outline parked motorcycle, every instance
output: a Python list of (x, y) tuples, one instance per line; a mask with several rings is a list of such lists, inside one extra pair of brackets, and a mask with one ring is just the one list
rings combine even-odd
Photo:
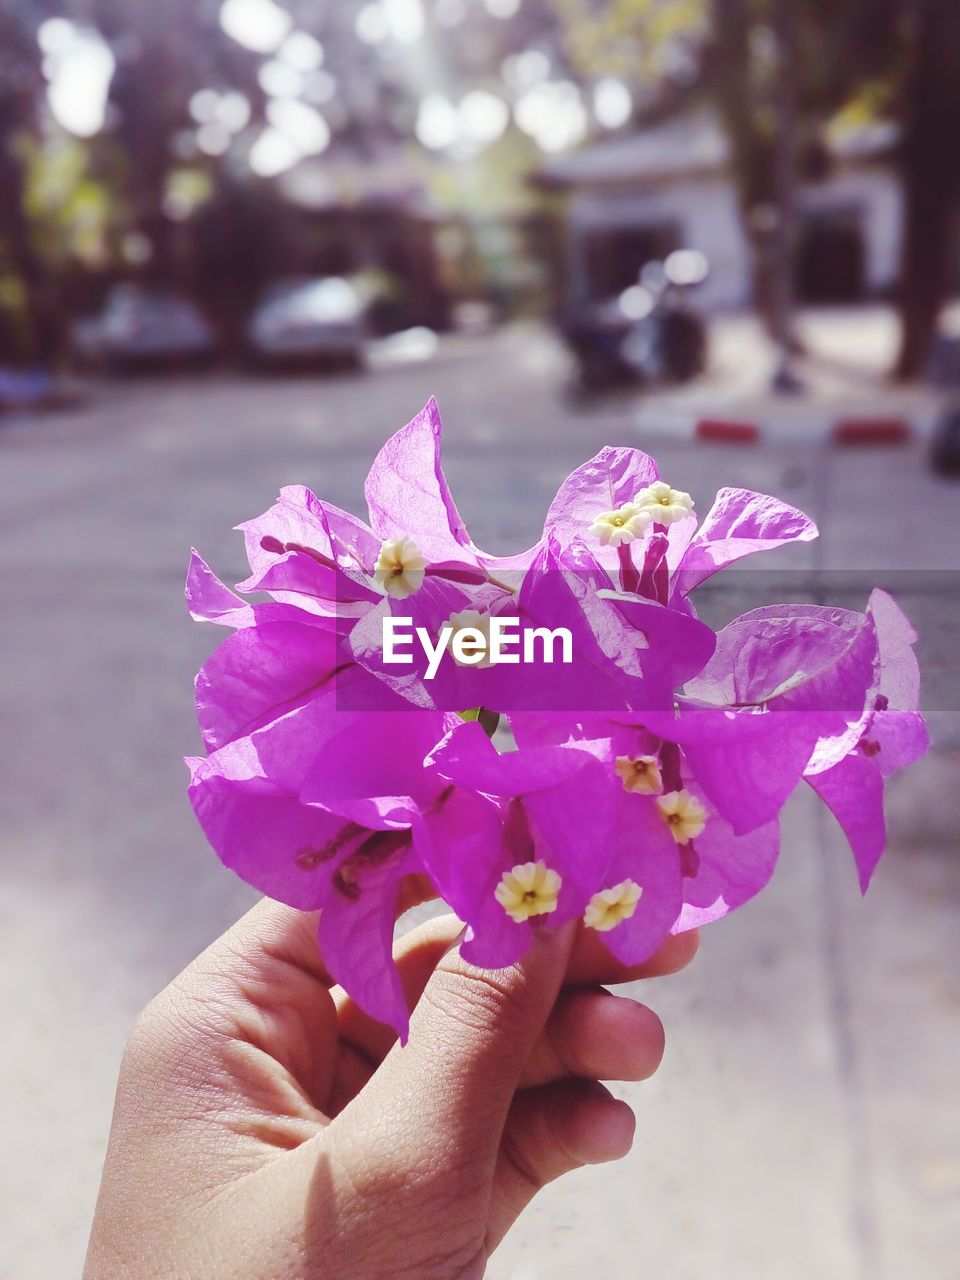
[(561, 333), (573, 355), (575, 363), (570, 389), (575, 396), (589, 396), (620, 387), (685, 383), (702, 373), (706, 365), (707, 335), (705, 319), (689, 300), (688, 292), (705, 280), (708, 268), (706, 258), (695, 250), (677, 250), (661, 262), (647, 263), (637, 282), (616, 297), (566, 315), (560, 323)]

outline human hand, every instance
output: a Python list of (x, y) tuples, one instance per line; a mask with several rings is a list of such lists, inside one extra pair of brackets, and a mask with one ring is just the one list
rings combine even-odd
[(649, 962), (631, 970), (616, 962), (593, 934), (573, 927), (540, 935), (527, 957), (510, 970), (480, 971), (465, 963), (453, 946), (461, 925), (450, 916), (424, 924), (398, 940), (398, 966), (413, 1012), (409, 1044), (401, 1049), (392, 1030), (370, 1019), (334, 986), (315, 945), (316, 918), (264, 900), (188, 967), (141, 1015), (124, 1054), (108, 1151), (84, 1280), (303, 1280), (479, 1280), (492, 1251), (536, 1191), (566, 1171), (626, 1155), (633, 1139), (634, 1115), (597, 1080), (644, 1080), (658, 1067), (664, 1042), (660, 1020), (642, 1004), (606, 993), (598, 986), (680, 970), (696, 951), (696, 935), (672, 937)]

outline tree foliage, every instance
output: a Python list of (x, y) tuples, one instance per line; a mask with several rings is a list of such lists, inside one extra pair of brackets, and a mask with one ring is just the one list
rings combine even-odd
[(960, 5), (954, 0), (615, 0), (597, 5), (588, 0), (551, 0), (566, 29), (567, 43), (582, 74), (632, 74), (646, 82), (640, 117), (686, 106), (693, 97), (713, 103), (727, 131), (745, 231), (753, 250), (755, 297), (763, 309), (770, 289), (769, 213), (776, 205), (775, 187), (777, 134), (785, 125), (779, 110), (787, 69), (775, 35), (778, 7), (789, 16), (789, 77), (796, 128), (795, 169), (800, 176), (823, 174), (829, 161), (823, 144), (829, 125), (883, 118), (899, 126), (899, 143), (891, 158), (902, 185), (905, 213), (898, 298), (903, 336), (897, 373), (908, 378), (922, 371), (939, 311), (957, 274), (956, 235), (960, 191)]
[[(388, 148), (411, 145), (424, 86), (445, 88), (453, 99), (470, 85), (498, 88), (510, 55), (533, 48), (548, 51), (554, 74), (573, 80), (586, 92), (607, 76), (630, 86), (639, 125), (699, 102), (711, 102), (727, 130), (745, 232), (753, 249), (755, 294), (762, 307), (771, 293), (771, 215), (778, 208), (777, 170), (788, 102), (791, 162), (799, 176), (815, 176), (829, 165), (826, 132), (839, 124), (885, 118), (899, 125), (901, 141), (893, 159), (903, 186), (906, 213), (900, 305), (905, 324), (900, 372), (914, 374), (923, 364), (937, 314), (953, 275), (960, 167), (955, 141), (960, 121), (960, 6), (956, 0), (525, 0), (509, 21), (494, 21), (480, 3), (465, 5), (455, 36), (441, 22), (441, 3), (426, 3), (424, 39), (402, 56), (357, 40), (356, 20), (367, 0), (318, 5), (309, 0), (284, 0), (297, 28), (317, 36), (337, 77), (337, 94), (326, 113), (337, 144), (374, 167)], [(99, 262), (122, 262), (130, 245), (149, 245), (149, 257), (127, 265), (165, 279), (198, 272), (197, 252), (210, 252), (210, 218), (241, 220), (223, 241), (256, 240), (266, 207), (253, 214), (254, 186), (233, 155), (199, 154), (188, 103), (200, 88), (240, 91), (251, 107), (253, 126), (263, 119), (266, 99), (258, 78), (263, 59), (224, 35), (217, 0), (0, 0), (0, 311), (0, 356), (49, 352), (59, 343), (63, 277)], [(97, 138), (68, 140), (50, 128), (37, 31), (50, 15), (97, 28), (116, 58), (106, 126)], [(205, 223), (190, 230), (170, 210), (207, 203)], [(789, 49), (777, 29), (788, 16)], [(514, 166), (523, 147), (508, 151)]]

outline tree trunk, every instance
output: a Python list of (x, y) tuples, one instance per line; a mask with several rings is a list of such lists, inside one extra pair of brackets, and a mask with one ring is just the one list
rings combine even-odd
[(926, 365), (940, 310), (952, 290), (954, 265), (954, 229), (960, 168), (955, 154), (960, 133), (960, 9), (955, 0), (921, 0), (914, 8), (909, 70), (905, 90), (904, 131), (899, 162), (905, 206), (899, 299), (902, 339), (895, 375), (901, 381), (921, 375)]
[(922, 375), (928, 362), (940, 311), (950, 291), (950, 279), (953, 262), (953, 208), (937, 185), (938, 172), (935, 165), (925, 174), (916, 163), (903, 176), (905, 207), (905, 224), (901, 256), (901, 281), (898, 304), (901, 327), (901, 342), (894, 376), (903, 382)]
[(796, 29), (791, 13), (791, 0), (773, 0), (772, 27), (776, 41), (776, 82), (771, 91), (777, 120), (774, 159), (775, 218), (771, 266), (774, 289), (773, 334), (779, 351), (772, 387), (782, 392), (799, 391), (801, 385), (793, 369), (795, 303), (794, 270), (797, 216), (795, 187), (796, 181), (798, 116), (795, 69), (796, 47)]
[(19, 299), (8, 298), (0, 314), (0, 364), (28, 365), (52, 362), (61, 351), (64, 328), (55, 282), (34, 244), (25, 204), (26, 174), (16, 144), (20, 131), (33, 127), (37, 97), (42, 85), (39, 50), (34, 25), (40, 5), (31, 13), (26, 3), (0, 7), (0, 150), (0, 279), (6, 277), (23, 296)]
[(772, 336), (777, 328), (778, 279), (774, 261), (776, 190), (775, 139), (757, 127), (758, 108), (768, 104), (758, 101), (758, 88), (751, 64), (751, 30), (756, 17), (748, 0), (713, 0), (713, 36), (704, 67), (729, 142), (731, 170), (736, 188), (742, 226), (750, 257), (751, 302)]
[(9, 102), (0, 101), (0, 246), (0, 275), (9, 274), (22, 289), (22, 303), (8, 304), (0, 318), (0, 363), (25, 366), (53, 363), (61, 352), (63, 328), (56, 292), (45, 265), (33, 246), (30, 227), (25, 211), (23, 166), (12, 145), (18, 120), (16, 111), (8, 110)]

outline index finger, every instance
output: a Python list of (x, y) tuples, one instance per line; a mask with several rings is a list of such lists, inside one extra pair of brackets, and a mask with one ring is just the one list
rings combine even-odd
[[(637, 965), (624, 965), (611, 954), (594, 931), (580, 928), (575, 938), (563, 986), (608, 986), (676, 973), (689, 964), (698, 949), (697, 931), (669, 937), (649, 959)], [(409, 1007), (415, 1006), (436, 966), (456, 941), (464, 926), (453, 914), (426, 921), (396, 940), (394, 955)], [(367, 1057), (372, 1070), (397, 1040), (392, 1028), (368, 1016), (345, 992), (335, 991), (341, 1038)]]

